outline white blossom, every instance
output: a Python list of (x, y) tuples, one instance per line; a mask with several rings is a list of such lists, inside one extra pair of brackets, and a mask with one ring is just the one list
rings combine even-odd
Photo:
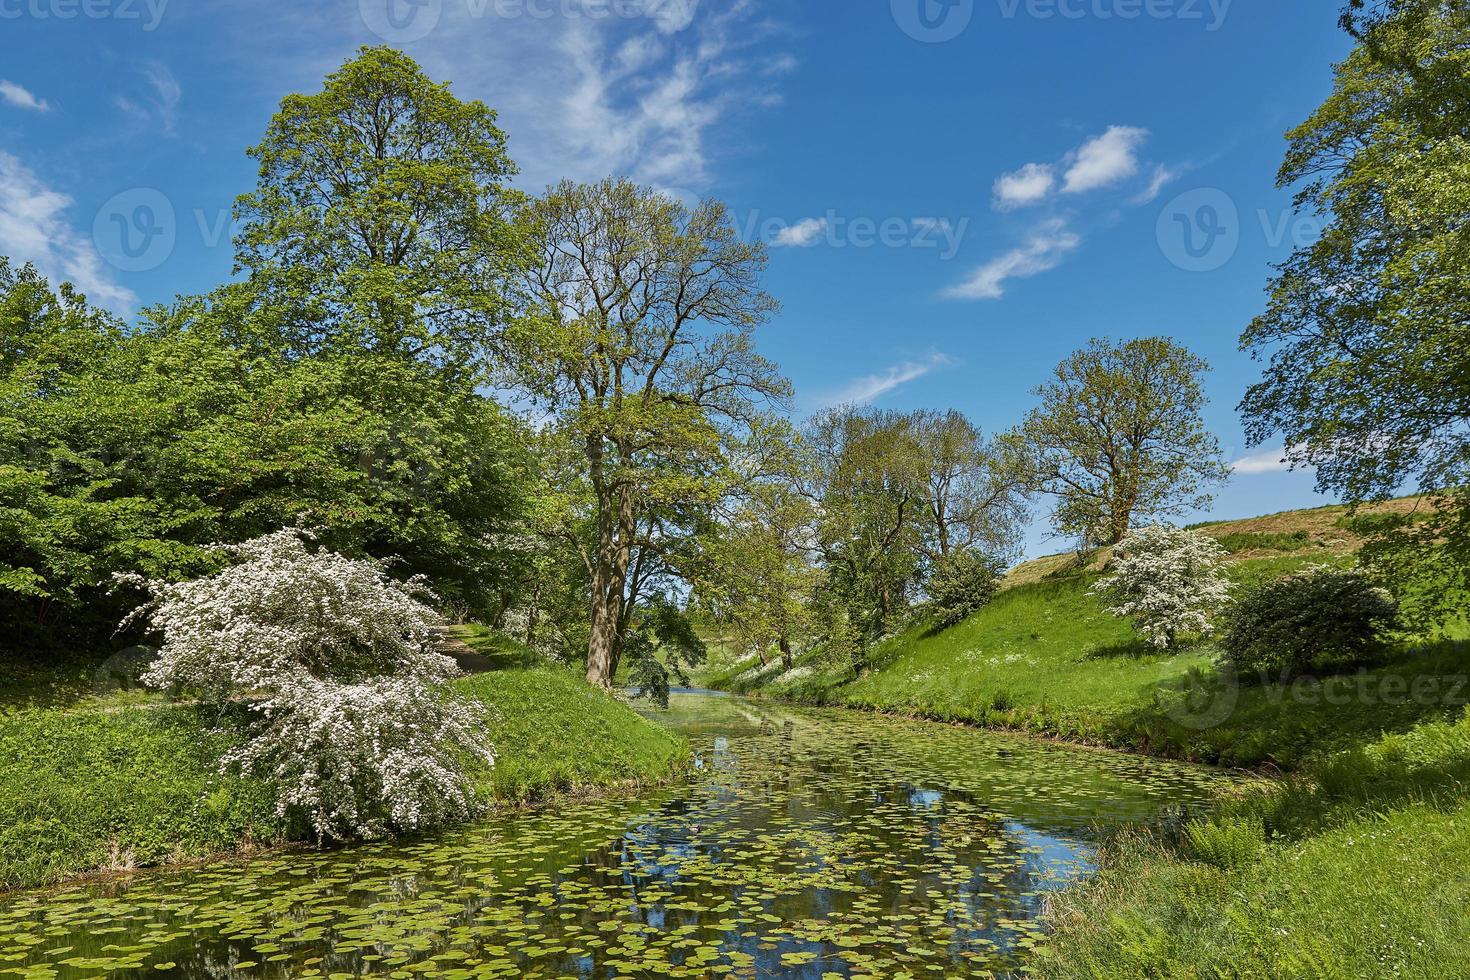
[(165, 639), (156, 659), (143, 676), (145, 684), (198, 695), (222, 707), (242, 706), (250, 717), (246, 738), (222, 763), (269, 779), (278, 790), (278, 809), (283, 816), (303, 815), (318, 838), (379, 837), (393, 828), (417, 828), (468, 814), (473, 802), (469, 783), (458, 762), (463, 757), (494, 763), (479, 711), (451, 696), (442, 683), (459, 673), (454, 661), (436, 650), (437, 613), (419, 599), (431, 597), (421, 581), (396, 582), (380, 563), (307, 548), (309, 533), (287, 528), (238, 545), (219, 546), (238, 561), (213, 575), (182, 583), (164, 583), (127, 575), (118, 578), (149, 590), (153, 599), (128, 618), (147, 615)]
[(1223, 548), (1212, 537), (1162, 524), (1154, 524), (1135, 530), (1115, 549), (1110, 575), (1100, 580), (1092, 591), (1110, 603), (1106, 611), (1116, 616), (1132, 618), (1140, 634), (1151, 644), (1162, 649), (1173, 645), (1178, 635), (1186, 633), (1208, 634), (1214, 630), (1209, 616), (1228, 600), (1230, 587), (1222, 569)]

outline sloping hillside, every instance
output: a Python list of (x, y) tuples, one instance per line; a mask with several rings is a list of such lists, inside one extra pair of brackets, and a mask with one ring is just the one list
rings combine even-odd
[[(1282, 555), (1319, 556), (1347, 555), (1357, 551), (1364, 542), (1351, 528), (1353, 516), (1346, 505), (1331, 505), (1317, 508), (1288, 511), (1252, 518), (1204, 522), (1191, 527), (1220, 541), (1235, 561)], [(1091, 555), (1084, 568), (1081, 563), (1083, 556), (1074, 552), (1042, 557), (1020, 564), (1006, 576), (1005, 585), (1012, 586), (1038, 581), (1052, 575), (1101, 570), (1111, 555), (1111, 549), (1102, 549)], [(1357, 517), (1412, 513), (1430, 506), (1423, 497), (1406, 497), (1360, 508)]]

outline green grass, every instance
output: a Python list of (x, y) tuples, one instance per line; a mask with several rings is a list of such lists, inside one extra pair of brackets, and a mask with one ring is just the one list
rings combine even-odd
[(218, 776), (216, 762), (229, 740), (212, 734), (194, 709), (123, 708), (112, 710), (37, 709), (0, 716), (0, 887), (11, 888), (57, 881), (87, 871), (163, 863), (280, 839), (283, 832), (265, 788), (252, 781)]
[(492, 707), (492, 739), (499, 754), (483, 788), (499, 799), (527, 801), (556, 792), (573, 792), (598, 787), (645, 784), (665, 779), (687, 757), (688, 746), (680, 736), (649, 721), (563, 668), (544, 666), (476, 676), (457, 682), (458, 689)]
[[(281, 843), (291, 835), (275, 814), (269, 789), (257, 780), (219, 776), (216, 762), (230, 742), (198, 708), (141, 703), (136, 692), (96, 698), (87, 683), (68, 676), (50, 684), (38, 668), (26, 693), (0, 715), (0, 889), (42, 885), (93, 871), (169, 863), (247, 847)], [(497, 765), (477, 781), (486, 798), (519, 804), (560, 793), (655, 782), (678, 770), (689, 752), (684, 740), (584, 682), (573, 671), (540, 662), (525, 650), (481, 635), (471, 637), (488, 671), (453, 682), (458, 691), (487, 705), (490, 737), (498, 752)], [(73, 693), (70, 707), (30, 707), (65, 701), (66, 692)]]
[(1308, 547), (1311, 543), (1310, 535), (1305, 529), (1289, 532), (1241, 532), (1222, 535), (1216, 540), (1227, 552), (1234, 553), (1257, 550), (1288, 552), (1297, 551)]
[[(875, 647), (867, 673), (855, 679), (848, 668), (829, 663), (822, 649), (811, 650), (784, 676), (776, 665), (756, 676), (754, 659), (719, 666), (703, 679), (710, 686), (816, 704), (833, 704), (1016, 730), (1189, 760), (1240, 766), (1296, 767), (1315, 753), (1364, 743), (1391, 732), (1457, 714), (1470, 692), (1453, 687), (1469, 658), (1465, 644), (1445, 642), (1398, 648), (1390, 661), (1370, 671), (1315, 687), (1311, 682), (1238, 688), (1221, 683), (1214, 669), (1215, 650), (1207, 646), (1165, 655), (1141, 643), (1128, 623), (1108, 615), (1088, 591), (1095, 577), (1074, 575), (1012, 587), (966, 622), (937, 634), (921, 623)], [(1311, 559), (1285, 555), (1236, 563), (1229, 568), (1240, 590), (1299, 568)], [(1416, 683), (1437, 685), (1429, 697), (1412, 697)], [(1374, 705), (1362, 711), (1361, 688)]]
[(1178, 841), (1136, 837), (1113, 843), (1101, 874), (1085, 887), (1054, 896), (1048, 915), (1055, 932), (1037, 966), (1042, 977), (1142, 976), (1161, 977), (1242, 976), (1261, 977), (1470, 976), (1470, 932), (1464, 927), (1464, 910), (1470, 902), (1470, 866), (1460, 859), (1470, 846), (1470, 718), (1454, 724), (1434, 723), (1318, 760), (1306, 772), (1280, 782), (1258, 784), (1223, 802), (1212, 820), (1190, 827)]

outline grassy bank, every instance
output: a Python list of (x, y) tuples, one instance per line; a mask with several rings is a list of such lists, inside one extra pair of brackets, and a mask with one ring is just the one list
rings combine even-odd
[(1259, 785), (1222, 803), (1212, 820), (1190, 827), (1177, 841), (1137, 838), (1114, 843), (1101, 874), (1086, 886), (1054, 896), (1048, 915), (1055, 931), (1038, 964), (1040, 975), (1058, 977), (1139, 976), (1164, 977), (1237, 976), (1323, 978), (1377, 976), (1470, 976), (1470, 933), (1465, 928), (1465, 909), (1470, 902), (1470, 869), (1460, 857), (1470, 848), (1470, 719), (1453, 724), (1431, 724), (1315, 761), (1305, 772), (1280, 782)]
[[(878, 645), (871, 653), (869, 670), (860, 677), (828, 660), (824, 649), (811, 650), (788, 672), (747, 659), (728, 664), (703, 680), (712, 687), (812, 704), (832, 704), (1023, 731), (1174, 758), (1244, 767), (1269, 764), (1291, 769), (1320, 751), (1353, 746), (1424, 722), (1456, 717), (1470, 693), (1458, 680), (1470, 658), (1467, 644), (1443, 641), (1402, 646), (1375, 668), (1329, 681), (1243, 686), (1223, 683), (1213, 669), (1214, 651), (1208, 647), (1165, 656), (1141, 644), (1128, 623), (1107, 615), (1089, 589), (1096, 576), (1086, 573), (1009, 588), (971, 619), (938, 634), (922, 623)], [(1305, 561), (1294, 557), (1247, 560), (1232, 566), (1232, 575), (1242, 582), (1285, 572)]]
[[(209, 718), (196, 708), (168, 706), (136, 695), (89, 697), (69, 677), (64, 685), (37, 682), (11, 691), (21, 703), (0, 714), (0, 889), (40, 885), (93, 871), (169, 863), (226, 851), (282, 842), (290, 835), (274, 814), (269, 789), (255, 780), (219, 776), (216, 763), (231, 737), (215, 732)], [(509, 646), (472, 635), (471, 642), (485, 657), (484, 672), (454, 682), (462, 693), (483, 703), (499, 759), (480, 787), (486, 801), (522, 803), (559, 793), (666, 779), (688, 752), (682, 740), (561, 668), (540, 663)], [(70, 705), (58, 705), (58, 691), (75, 691)]]

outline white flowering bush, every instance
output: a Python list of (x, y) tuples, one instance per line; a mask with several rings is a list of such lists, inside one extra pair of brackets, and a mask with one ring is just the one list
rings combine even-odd
[(164, 583), (131, 576), (119, 577), (150, 592), (152, 599), (129, 618), (147, 616), (164, 638), (156, 660), (142, 676), (145, 684), (196, 695), (223, 708), (241, 709), (247, 717), (245, 740), (222, 761), (270, 780), (277, 789), (280, 814), (303, 817), (319, 838), (378, 837), (394, 829), (416, 829), (468, 814), (474, 802), (462, 761), (495, 762), (479, 712), (450, 694), (443, 683), (459, 672), (454, 661), (436, 650), (437, 614), (420, 599), (431, 597), (421, 581), (398, 582), (386, 574), (383, 564), (308, 548), (309, 533), (287, 529), (237, 545), (219, 546), (237, 561), (216, 574), (183, 583)]
[(1108, 603), (1107, 611), (1115, 616), (1131, 618), (1138, 632), (1151, 644), (1162, 649), (1173, 648), (1182, 634), (1209, 634), (1213, 628), (1210, 616), (1229, 599), (1229, 583), (1222, 568), (1224, 550), (1212, 537), (1163, 524), (1153, 524), (1133, 531), (1115, 549), (1110, 573), (1092, 589)]

